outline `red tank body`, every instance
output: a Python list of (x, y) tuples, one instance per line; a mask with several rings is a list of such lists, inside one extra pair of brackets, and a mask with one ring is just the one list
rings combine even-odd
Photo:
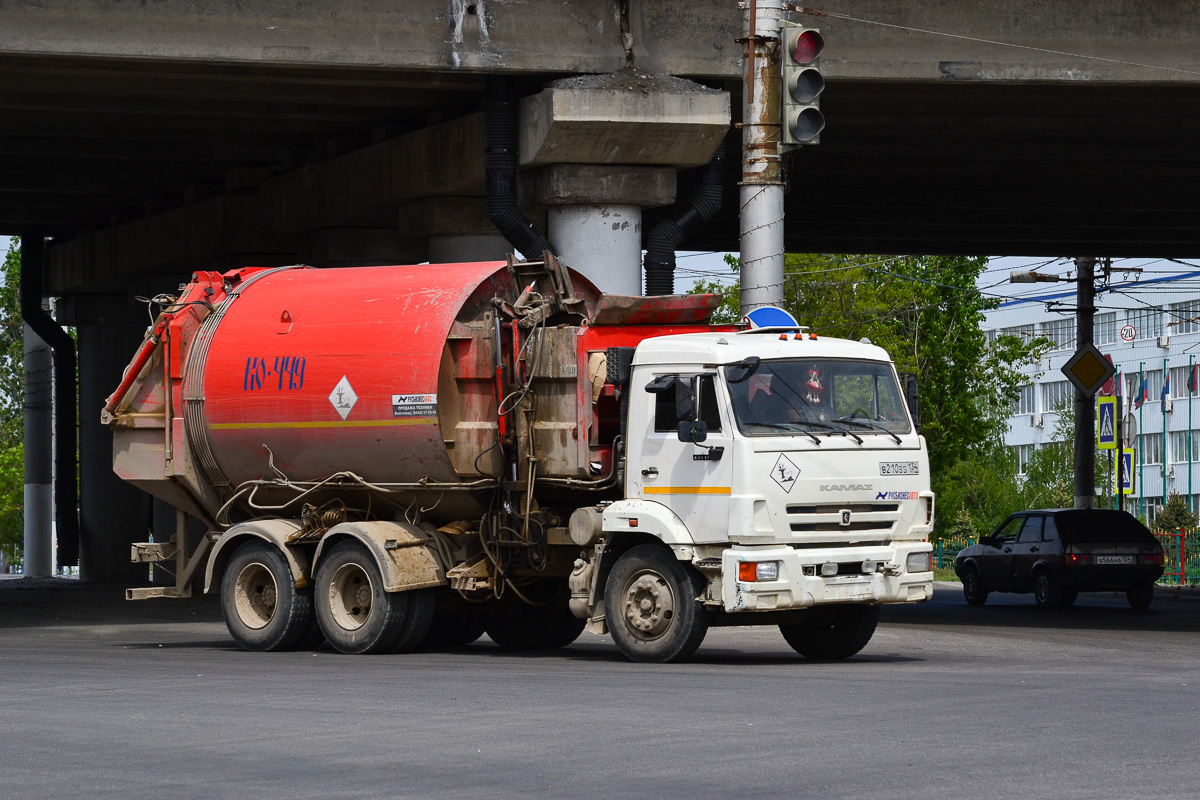
[[(563, 268), (521, 274), (520, 266), (495, 263), (326, 269), (295, 267), (196, 274), (184, 293), (162, 314), (103, 412), (114, 433), (114, 468), (120, 476), (211, 524), (283, 512), (283, 505), (324, 499), (320, 488), (332, 480), (345, 498), (347, 485), (385, 496), (399, 506), (419, 502), (447, 519), (478, 512), (487, 499), (478, 491), (526, 474), (502, 474), (521, 460), (512, 453), (537, 454), (537, 477), (595, 484), (611, 472), (616, 401), (588, 376), (588, 366), (606, 347), (635, 344), (648, 336), (706, 329), (714, 297), (620, 298), (602, 296), (587, 280)], [(497, 388), (497, 335), (503, 371)], [(507, 395), (506, 414), (498, 414), (498, 397)]]

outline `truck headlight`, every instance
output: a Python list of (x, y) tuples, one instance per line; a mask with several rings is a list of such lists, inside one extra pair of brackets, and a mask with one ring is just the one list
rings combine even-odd
[(779, 561), (766, 561), (764, 562), (739, 562), (738, 580), (742, 582), (751, 582), (774, 581), (778, 580), (779, 572)]
[(906, 571), (911, 573), (932, 571), (931, 552), (916, 552), (908, 554), (906, 562)]

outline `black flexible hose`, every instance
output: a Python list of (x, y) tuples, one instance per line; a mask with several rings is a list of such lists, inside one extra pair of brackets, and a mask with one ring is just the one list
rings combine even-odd
[(553, 250), (545, 234), (519, 210), (517, 203), (518, 120), (516, 102), (508, 79), (489, 75), (487, 84), (486, 151), (485, 177), (489, 220), (526, 259), (539, 259), (544, 251)]
[(685, 201), (676, 204), (662, 221), (646, 235), (646, 253), (644, 262), (646, 295), (668, 295), (674, 292), (674, 272), (676, 264), (676, 249), (715, 215), (722, 205), (724, 142), (722, 139), (709, 163), (700, 169), (692, 195)]

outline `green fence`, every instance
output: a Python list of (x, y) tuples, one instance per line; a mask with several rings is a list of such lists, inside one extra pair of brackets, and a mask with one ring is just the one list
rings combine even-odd
[(1163, 547), (1165, 559), (1165, 568), (1160, 583), (1174, 585), (1192, 585), (1200, 583), (1200, 531), (1194, 530), (1189, 531), (1181, 529), (1173, 532), (1155, 534)]
[(961, 550), (976, 543), (974, 537), (949, 537), (933, 542), (933, 557), (935, 565), (939, 569), (952, 567), (956, 557)]

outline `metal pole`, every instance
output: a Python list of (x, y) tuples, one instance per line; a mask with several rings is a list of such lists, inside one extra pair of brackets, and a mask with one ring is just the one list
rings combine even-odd
[(1189, 354), (1187, 378), (1189, 390), (1188, 401), (1188, 433), (1187, 437), (1188, 459), (1188, 505), (1190, 513), (1195, 513), (1195, 505), (1193, 501), (1193, 488), (1192, 484), (1193, 472), (1192, 413), (1194, 389), (1193, 376), (1193, 363), (1194, 355)]
[(1138, 485), (1137, 489), (1139, 508), (1139, 515), (1142, 519), (1146, 519), (1144, 480), (1144, 459), (1145, 455), (1144, 444), (1144, 429), (1143, 418), (1145, 377), (1144, 368), (1144, 362), (1139, 362), (1138, 407), (1139, 414), (1138, 425), (1138, 444), (1137, 448), (1138, 466)]
[[(1160, 415), (1162, 418), (1162, 454), (1161, 458), (1162, 490), (1162, 502), (1164, 506), (1166, 502), (1167, 460), (1168, 449), (1167, 444), (1167, 435), (1166, 412), (1164, 399), (1160, 397)], [(1164, 357), (1163, 363), (1164, 389), (1169, 384), (1169, 375), (1167, 363), (1167, 359)]]
[(781, 304), (783, 298), (784, 229), (783, 224), (783, 179), (778, 146), (781, 128), (781, 113), (779, 20), (783, 14), (783, 0), (750, 0), (746, 7), (746, 72), (743, 89), (743, 134), (742, 179), (739, 185), (741, 240), (741, 311), (743, 315), (756, 307)]
[[(1095, 401), (1076, 388), (1075, 393), (1075, 421), (1074, 442), (1075, 460), (1074, 487), (1074, 507), (1080, 509), (1092, 508), (1094, 504), (1095, 486), (1095, 467), (1094, 462), (1095, 442)], [(1079, 257), (1075, 260), (1077, 268), (1077, 326), (1076, 338), (1077, 348), (1083, 348), (1093, 344), (1094, 297), (1094, 275), (1095, 257)]]

